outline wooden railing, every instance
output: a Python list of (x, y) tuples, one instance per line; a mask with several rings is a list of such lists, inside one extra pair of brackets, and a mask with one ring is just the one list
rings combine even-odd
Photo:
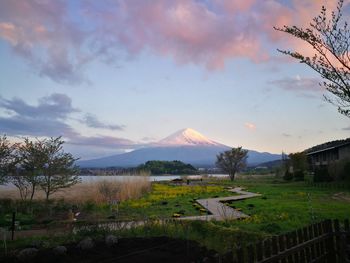
[(337, 181), (331, 182), (315, 182), (309, 181), (305, 183), (307, 184), (306, 185), (319, 188), (333, 189), (337, 190), (338, 189), (350, 189), (350, 182), (346, 181), (342, 181), (338, 182)]
[(345, 220), (341, 223), (337, 220), (325, 220), (325, 221), (311, 225), (283, 235), (278, 236), (274, 236), (261, 242), (243, 248), (239, 248), (226, 254), (222, 261), (227, 262), (252, 263), (257, 263), (280, 262), (280, 263), (319, 262), (337, 263), (338, 262), (350, 262), (350, 235), (349, 220)]

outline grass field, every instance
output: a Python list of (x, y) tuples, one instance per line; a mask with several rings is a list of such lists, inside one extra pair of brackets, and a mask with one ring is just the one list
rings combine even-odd
[(195, 202), (196, 199), (203, 198), (217, 197), (234, 195), (235, 194), (224, 189), (224, 186), (217, 185), (190, 185), (180, 186), (156, 183), (152, 185), (152, 190), (150, 193), (139, 199), (130, 200), (125, 202), (120, 205), (120, 215), (124, 218), (133, 217), (131, 218), (140, 219), (149, 217), (154, 218), (170, 218), (175, 215), (182, 216), (205, 215), (207, 213), (205, 209)]
[(229, 222), (231, 225), (245, 230), (249, 230), (266, 234), (277, 234), (289, 231), (323, 219), (344, 219), (350, 217), (350, 190), (327, 188), (319, 188), (306, 185), (305, 182), (286, 182), (272, 178), (263, 178), (261, 179), (238, 180), (232, 184), (244, 186), (248, 192), (249, 191), (262, 194), (262, 196), (250, 199), (239, 201), (229, 204), (232, 207), (238, 208), (251, 217), (240, 221)]

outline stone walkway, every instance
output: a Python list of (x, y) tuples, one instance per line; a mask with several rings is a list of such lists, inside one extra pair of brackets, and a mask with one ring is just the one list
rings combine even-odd
[(210, 215), (198, 216), (183, 217), (178, 219), (187, 220), (209, 220), (213, 219), (218, 220), (226, 220), (242, 218), (248, 217), (249, 216), (224, 204), (222, 201), (230, 201), (241, 200), (259, 196), (261, 195), (249, 192), (243, 191), (242, 188), (235, 188), (227, 190), (239, 194), (234, 196), (214, 198), (202, 199), (195, 200), (198, 203), (206, 209), (211, 213)]

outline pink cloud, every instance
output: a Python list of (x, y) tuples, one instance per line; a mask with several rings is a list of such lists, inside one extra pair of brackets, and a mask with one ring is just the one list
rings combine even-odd
[[(182, 0), (172, 1), (154, 0), (151, 5), (149, 1), (136, 2), (132, 1), (120, 1), (122, 8), (116, 13), (100, 16), (104, 25), (112, 21), (113, 25), (120, 25), (108, 29), (129, 51), (136, 52), (146, 48), (151, 50), (157, 54), (173, 57), (175, 61), (181, 64), (186, 63), (192, 63), (202, 65), (209, 69), (220, 69), (224, 67), (226, 60), (234, 58), (247, 58), (255, 62), (265, 60), (268, 54), (261, 45), (259, 30), (259, 23), (258, 18), (248, 14), (243, 15), (237, 14), (216, 12), (203, 3), (195, 1), (186, 1)], [(238, 11), (245, 8), (239, 6)]]
[(39, 74), (47, 76), (54, 80), (59, 81), (78, 82), (80, 77), (78, 69), (81, 67), (81, 59), (84, 55), (82, 48), (85, 37), (84, 32), (67, 20), (68, 11), (67, 6), (63, 1), (17, 1), (5, 0), (1, 2), (0, 17), (0, 38), (2, 38), (10, 44), (15, 54), (19, 55), (27, 61), (36, 69)]
[(20, 1), (2, 0), (0, 12), (0, 38), (9, 43), (15, 53), (22, 57), (42, 75), (59, 82), (76, 83), (82, 81), (85, 65), (99, 58), (105, 61), (114, 61), (121, 51), (132, 57), (143, 51), (163, 56), (171, 57), (179, 64), (196, 64), (211, 70), (223, 69), (228, 61), (240, 58), (245, 58), (255, 63), (263, 62), (271, 58), (270, 47), (293, 48), (310, 51), (307, 47), (282, 33), (273, 30), (273, 26), (294, 25), (307, 25), (314, 16), (318, 14), (322, 4), (334, 9), (335, 2), (294, 0), (288, 6), (277, 0), (214, 0), (210, 1), (168, 0), (154, 0), (76, 1), (77, 6), (72, 10), (67, 0), (58, 1), (36, 0)]
[(248, 130), (252, 130), (255, 131), (256, 129), (256, 125), (252, 123), (248, 122), (247, 121), (244, 125), (246, 129), (247, 128)]

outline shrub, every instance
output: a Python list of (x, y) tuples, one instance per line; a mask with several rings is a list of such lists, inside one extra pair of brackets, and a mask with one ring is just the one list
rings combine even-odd
[(121, 189), (121, 187), (120, 183), (116, 182), (112, 182), (105, 180), (104, 180), (98, 183), (98, 190), (101, 195), (102, 195), (103, 199), (103, 201), (107, 202), (112, 200), (116, 198), (119, 194)]
[(83, 205), (82, 209), (84, 210), (82, 211), (88, 212), (92, 212), (96, 207), (95, 203), (91, 200), (87, 200)]
[(343, 180), (350, 181), (350, 161), (348, 161), (344, 166), (342, 177)]
[(303, 181), (304, 179), (304, 172), (300, 170), (294, 172), (294, 177), (295, 181)]
[(323, 167), (315, 170), (314, 175), (314, 182), (328, 182), (332, 181), (332, 178), (329, 173), (327, 167)]
[(285, 170), (285, 173), (283, 177), (284, 180), (289, 181), (293, 179), (293, 174), (291, 173), (287, 170), (286, 172)]
[(275, 234), (280, 232), (281, 231), (281, 227), (276, 223), (265, 223), (267, 224), (262, 224), (260, 228), (260, 230), (261, 230), (270, 234)]

